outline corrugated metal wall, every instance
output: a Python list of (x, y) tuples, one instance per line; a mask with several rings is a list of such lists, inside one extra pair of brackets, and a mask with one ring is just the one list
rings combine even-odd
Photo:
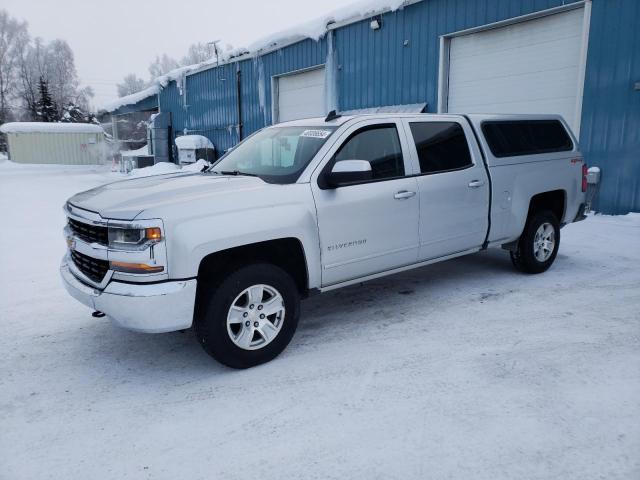
[(520, 1), (498, 0), (426, 0), (382, 16), (382, 29), (371, 31), (368, 21), (351, 24), (337, 30), (335, 39), (338, 65), (339, 104), (341, 109), (348, 110), (374, 106), (427, 102), (427, 112), (437, 112), (437, 106), (440, 35), (454, 32), (558, 6), (567, 3), (560, 0), (528, 0)]
[(223, 151), (233, 146), (238, 142), (237, 71), (241, 70), (242, 120), (245, 137), (272, 122), (272, 105), (271, 77), (325, 63), (326, 56), (326, 38), (319, 41), (305, 40), (285, 48), (272, 52), (260, 57), (222, 65), (216, 68), (210, 68), (186, 77), (186, 100), (180, 93), (179, 85), (173, 82), (160, 93), (160, 111), (171, 111), (174, 134), (183, 134), (186, 128), (187, 133), (204, 135), (211, 140), (219, 151)]
[(95, 133), (38, 133), (7, 133), (10, 156), (11, 160), (18, 163), (35, 164), (93, 165), (106, 163), (107, 150), (104, 145), (104, 135)]
[[(441, 35), (571, 3), (561, 0), (426, 0), (381, 16), (382, 29), (371, 30), (368, 19), (340, 27), (333, 31), (333, 52), (331, 70), (335, 72), (336, 102), (340, 111), (396, 104), (427, 103), (428, 112), (437, 112), (439, 53), (439, 39)], [(638, 0), (594, 0), (583, 117), (582, 142), (589, 164), (603, 164), (603, 184), (598, 206), (603, 212), (616, 213), (640, 208), (638, 185), (640, 162), (638, 158), (638, 123), (640, 92), (633, 92), (633, 76), (638, 82)], [(183, 129), (204, 135), (211, 139), (219, 150), (226, 150), (238, 141), (236, 70), (240, 69), (242, 78), (242, 118), (245, 136), (272, 122), (272, 77), (327, 63), (328, 43), (326, 35), (319, 41), (305, 40), (258, 57), (202, 71), (186, 77), (187, 100), (180, 93), (175, 81), (160, 93), (160, 110), (172, 112), (174, 131), (182, 133)], [(620, 170), (608, 175), (609, 166)], [(605, 99), (615, 97), (610, 105)], [(621, 118), (613, 122), (614, 114)]]
[(597, 210), (611, 214), (622, 214), (632, 211), (640, 211), (640, 90), (634, 90), (634, 82), (640, 82), (640, 0), (593, 0), (585, 83), (580, 141), (588, 164), (601, 166), (602, 172), (601, 183), (595, 206)]

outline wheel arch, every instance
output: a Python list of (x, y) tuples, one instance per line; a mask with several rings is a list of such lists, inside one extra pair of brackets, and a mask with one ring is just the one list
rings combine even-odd
[(306, 296), (309, 290), (309, 272), (304, 247), (302, 241), (294, 237), (286, 237), (241, 245), (210, 253), (202, 258), (198, 267), (198, 285), (215, 283), (218, 279), (243, 265), (254, 263), (267, 263), (275, 265), (281, 268), (291, 275), (295, 282), (301, 295)]
[(534, 215), (539, 212), (545, 210), (550, 210), (556, 217), (562, 226), (565, 215), (567, 202), (567, 194), (566, 190), (560, 189), (535, 194), (531, 197), (527, 217), (527, 221)]
[(537, 213), (544, 210), (550, 210), (556, 217), (561, 226), (566, 213), (567, 203), (567, 192), (563, 189), (557, 189), (538, 193), (530, 197), (528, 204), (522, 205), (527, 208), (527, 212), (526, 217), (522, 216), (518, 235), (510, 241), (502, 244), (502, 248), (507, 250), (514, 251), (517, 247), (519, 241), (524, 232), (527, 225), (532, 217)]

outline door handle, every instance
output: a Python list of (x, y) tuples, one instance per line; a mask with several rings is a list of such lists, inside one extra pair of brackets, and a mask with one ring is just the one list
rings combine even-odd
[(484, 185), (486, 183), (482, 180), (472, 180), (468, 185), (469, 188), (478, 188)]
[(403, 190), (394, 194), (394, 198), (399, 200), (406, 199), (410, 198), (416, 195), (416, 192)]

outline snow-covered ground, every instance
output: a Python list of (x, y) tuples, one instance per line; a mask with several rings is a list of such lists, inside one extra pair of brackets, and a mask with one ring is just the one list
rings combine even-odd
[(560, 252), (553, 268), (543, 275), (527, 276), (514, 272), (504, 251), (490, 251), (305, 300), (300, 328), (286, 352), (273, 362), (247, 371), (233, 371), (216, 364), (198, 347), (191, 332), (156, 335), (133, 334), (94, 317), (62, 290), (56, 269), (64, 251), (62, 203), (73, 193), (121, 177), (101, 167), (18, 166), (0, 160), (0, 479), (288, 479), (415, 479), (438, 478), (475, 479), (640, 479), (640, 215), (592, 218), (564, 229)]

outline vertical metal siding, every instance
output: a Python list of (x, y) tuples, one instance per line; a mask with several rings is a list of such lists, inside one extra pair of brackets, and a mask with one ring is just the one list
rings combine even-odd
[[(327, 52), (326, 37), (317, 41), (308, 39), (278, 50), (266, 54), (254, 59), (240, 62), (242, 72), (243, 116), (246, 136), (272, 123), (272, 77), (324, 64), (326, 59)], [(264, 88), (264, 97), (260, 103), (259, 88)], [(262, 80), (263, 86), (259, 87)]]
[(95, 133), (65, 132), (32, 132), (30, 133), (7, 133), (10, 159), (16, 163), (35, 164), (93, 165), (106, 163), (107, 151), (104, 144), (104, 135)]
[[(394, 104), (427, 103), (427, 111), (437, 111), (439, 60), (439, 37), (444, 34), (479, 26), (571, 3), (565, 0), (424, 0), (397, 11), (382, 14), (382, 29), (371, 30), (368, 19), (337, 28), (334, 32), (334, 53), (338, 109), (347, 110)], [(603, 179), (597, 207), (605, 213), (618, 213), (640, 209), (640, 165), (639, 156), (640, 92), (633, 90), (633, 81), (640, 81), (639, 4), (638, 0), (593, 0), (593, 6), (582, 119), (581, 141), (588, 163), (603, 166)], [(259, 56), (199, 72), (187, 77), (187, 107), (175, 83), (171, 82), (160, 94), (160, 111), (171, 111), (174, 133), (186, 129), (203, 134), (212, 140), (219, 150), (225, 150), (238, 142), (237, 119), (236, 68), (242, 72), (242, 113), (245, 136), (272, 122), (272, 77), (326, 63), (327, 57), (327, 40), (324, 36), (319, 42), (308, 39)]]
[(634, 89), (634, 83), (640, 81), (640, 3), (636, 0), (593, 0), (585, 82), (581, 133), (580, 140), (587, 164), (599, 166), (602, 170), (601, 183), (594, 207), (599, 211), (609, 214), (624, 214), (630, 211), (640, 211), (640, 91)]
[[(562, 0), (526, 0), (522, 2), (507, 0), (426, 0), (382, 15), (382, 28), (376, 31), (371, 30), (368, 19), (338, 28), (335, 32), (335, 60), (337, 64), (337, 102), (341, 111), (385, 105), (427, 102), (429, 112), (437, 109), (437, 84), (439, 53), (439, 35), (549, 8), (567, 3)], [(186, 82), (188, 100), (186, 110), (175, 82), (171, 82), (160, 94), (160, 109), (171, 112), (174, 131), (178, 134), (185, 129), (197, 131), (210, 138), (219, 149), (224, 150), (237, 143), (237, 133), (221, 134), (221, 128), (237, 124), (237, 99), (235, 87), (235, 68), (242, 71), (243, 121), (245, 136), (272, 122), (272, 77), (324, 64), (327, 56), (327, 42), (325, 36), (318, 41), (307, 39), (252, 59), (243, 60), (189, 75)], [(227, 80), (223, 84), (216, 75), (217, 70)], [(217, 129), (217, 133), (202, 131), (212, 128)], [(260, 88), (264, 91), (261, 99)]]
[(439, 39), (441, 35), (551, 8), (567, 3), (560, 0), (528, 0), (524, 1), (498, 0), (426, 0), (395, 11), (382, 15), (382, 28), (375, 31), (370, 29), (368, 20), (348, 25), (338, 29), (335, 33), (340, 76), (338, 84), (340, 109), (345, 110), (365, 108), (376, 106), (427, 102), (429, 112), (437, 111), (437, 83), (439, 63)]
[[(271, 52), (256, 58), (227, 64), (201, 71), (186, 77), (186, 102), (176, 82), (171, 82), (160, 94), (160, 111), (171, 112), (174, 137), (185, 132), (204, 135), (212, 141), (220, 153), (238, 143), (238, 127), (236, 69), (241, 70), (242, 120), (245, 137), (271, 123), (272, 119), (272, 108), (271, 77), (323, 64), (326, 56), (326, 39), (318, 41), (307, 39), (282, 49)], [(263, 88), (262, 100), (260, 93)]]
[(178, 126), (176, 133), (181, 132), (185, 127), (190, 133), (203, 135), (210, 139), (219, 150), (224, 150), (237, 143), (239, 139), (238, 126), (236, 64), (228, 64), (215, 68), (206, 70), (198, 74), (186, 77), (186, 99), (185, 116), (182, 123), (177, 118), (173, 124)]
[(170, 114), (170, 118), (172, 129), (172, 146), (177, 131), (181, 132), (185, 127), (185, 113), (182, 98), (177, 87), (176, 82), (170, 82), (166, 87), (162, 89), (159, 95), (159, 107), (161, 112), (166, 112)]

